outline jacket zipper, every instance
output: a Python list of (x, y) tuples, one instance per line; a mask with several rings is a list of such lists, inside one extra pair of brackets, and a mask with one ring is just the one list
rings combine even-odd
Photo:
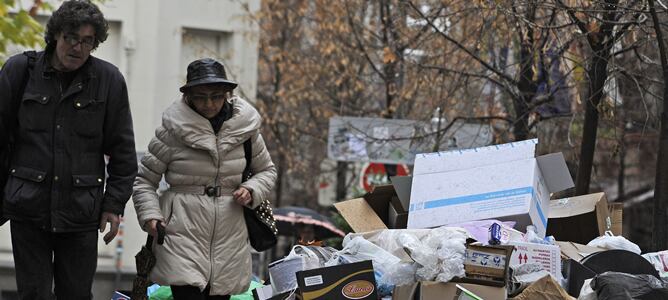
[[(217, 195), (214, 195), (212, 200), (214, 208), (214, 220), (213, 227), (211, 235), (210, 244), (209, 254), (210, 266), (210, 272), (209, 281), (208, 285), (210, 285), (210, 289), (213, 290), (213, 286), (214, 280), (213, 281), (214, 271), (213, 246), (216, 231), (217, 217), (217, 211), (218, 209), (216, 201)], [(216, 141), (215, 146), (217, 159), (216, 164), (216, 175), (214, 183), (215, 190), (218, 187), (219, 169), (221, 159), (220, 154), (218, 147), (218, 138), (217, 133), (214, 132), (215, 137)]]
[[(55, 76), (57, 85), (58, 87), (59, 95), (59, 99), (57, 103), (55, 108), (56, 112), (57, 112), (63, 97), (63, 90), (61, 80), (58, 76)], [(52, 152), (55, 157), (55, 144), (56, 133), (54, 132), (52, 136)], [(52, 232), (57, 232), (57, 228), (55, 227), (54, 222), (53, 213), (51, 216), (51, 222)], [(53, 175), (56, 176), (56, 169), (54, 165), (54, 170)], [(53, 184), (58, 184), (54, 182), (52, 182), (52, 191), (53, 189)], [(55, 118), (55, 122), (58, 123), (58, 118)]]

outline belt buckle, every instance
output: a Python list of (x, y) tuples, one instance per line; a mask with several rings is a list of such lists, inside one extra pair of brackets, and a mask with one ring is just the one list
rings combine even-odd
[(207, 196), (214, 197), (220, 197), (222, 194), (222, 189), (220, 186), (212, 187), (214, 186), (209, 186), (205, 188), (205, 193)]

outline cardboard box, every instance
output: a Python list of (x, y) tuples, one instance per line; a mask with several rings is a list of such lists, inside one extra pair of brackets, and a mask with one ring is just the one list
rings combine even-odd
[(467, 244), (465, 252), (465, 258), (464, 265), (466, 277), (455, 279), (452, 281), (480, 284), (495, 286), (505, 286), (511, 254), (514, 247), (502, 246), (487, 246)]
[(533, 300), (537, 299), (548, 300), (566, 300), (571, 299), (575, 300), (565, 291), (553, 277), (549, 276), (546, 276), (532, 283), (518, 295), (512, 299), (517, 300)]
[(612, 220), (609, 214), (607, 201), (604, 193), (596, 193), (575, 197), (559, 199), (550, 201), (550, 207), (547, 234), (554, 236), (557, 240), (574, 242), (582, 244), (586, 244), (597, 237), (604, 235), (606, 230), (612, 230)]
[(402, 229), (406, 227), (408, 217), (407, 206), (409, 200), (412, 180), (410, 176), (391, 177), (392, 185), (375, 186), (372, 191), (361, 198), (352, 199), (336, 203), (334, 205), (341, 215), (348, 223), (354, 232), (365, 232), (382, 229)]
[(331, 300), (366, 299), (378, 299), (373, 267), (371, 260), (354, 263), (302, 271), (296, 273), (299, 288), (303, 299), (308, 300), (314, 299)]
[(527, 263), (536, 263), (542, 266), (544, 269), (557, 278), (561, 277), (561, 254), (559, 246), (530, 243), (514, 242), (510, 242), (509, 244), (515, 247), (510, 260), (510, 266), (514, 266)]
[(573, 187), (573, 182), (561, 153), (556, 153), (534, 157), (537, 139), (520, 142), (463, 150), (416, 155), (407, 228), (428, 228), (457, 223), (486, 219), (511, 220), (517, 222), (516, 228), (524, 229), (528, 225), (535, 225), (539, 235), (544, 236), (546, 232), (550, 193)]
[(396, 286), (393, 292), (392, 300), (448, 300), (471, 299), (470, 298), (461, 297), (464, 289), (483, 299), (488, 300), (507, 299), (507, 292), (505, 287), (495, 287), (475, 284), (461, 283), (423, 282), (419, 282), (410, 285)]
[(623, 203), (609, 203), (609, 213), (611, 220), (611, 229), (610, 229), (615, 236), (623, 236)]
[(576, 261), (580, 261), (583, 258), (593, 253), (604, 251), (608, 250), (607, 249), (596, 247), (589, 246), (571, 242), (567, 242), (557, 241), (556, 243), (559, 247), (561, 252), (561, 256), (563, 260), (572, 259)]
[[(266, 285), (252, 290), (253, 298), (255, 300), (284, 300), (289, 298), (293, 294), (293, 291), (290, 291), (278, 294), (274, 293), (271, 285)], [(295, 293), (299, 294), (298, 292), (294, 292)]]

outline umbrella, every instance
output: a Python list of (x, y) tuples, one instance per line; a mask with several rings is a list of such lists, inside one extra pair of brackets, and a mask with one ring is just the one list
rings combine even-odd
[(316, 236), (320, 239), (322, 239), (339, 236), (344, 237), (345, 233), (337, 228), (328, 218), (309, 208), (289, 206), (274, 209), (273, 213), (279, 235), (294, 235), (294, 227), (296, 224), (313, 225)]
[[(156, 260), (155, 256), (152, 250), (153, 236), (148, 235), (146, 244), (141, 249), (135, 256), (136, 264), (137, 274), (133, 282), (133, 287), (131, 299), (144, 300), (148, 299), (147, 288), (151, 283), (148, 279), (148, 275), (153, 267), (155, 266)], [(158, 221), (157, 228), (158, 234), (157, 241), (158, 245), (162, 245), (164, 241), (165, 229)]]

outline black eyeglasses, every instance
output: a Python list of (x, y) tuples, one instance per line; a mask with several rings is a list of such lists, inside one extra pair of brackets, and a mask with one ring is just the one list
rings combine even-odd
[(95, 38), (89, 36), (82, 38), (75, 34), (64, 34), (63, 37), (64, 41), (68, 43), (69, 45), (73, 47), (79, 44), (86, 50), (90, 50), (94, 48), (95, 44)]
[(227, 99), (227, 94), (225, 93), (219, 94), (221, 93), (216, 93), (218, 94), (194, 94), (188, 95), (188, 99), (189, 99), (194, 102), (205, 102), (209, 99), (210, 99), (214, 102), (219, 102), (223, 101)]

